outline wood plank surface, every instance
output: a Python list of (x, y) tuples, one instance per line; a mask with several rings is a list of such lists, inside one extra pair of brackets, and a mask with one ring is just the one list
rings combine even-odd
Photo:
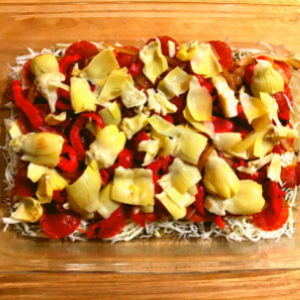
[(121, 300), (150, 300), (158, 299), (162, 300), (203, 299), (217, 300), (226, 299), (257, 300), (261, 299), (268, 300), (289, 300), (300, 299), (300, 271), (278, 270), (253, 272), (204, 274), (130, 275), (106, 274), (76, 274), (72, 273), (66, 274), (30, 274), (0, 275), (0, 299), (93, 299), (110, 300), (114, 299)]
[[(51, 1), (41, 0), (0, 0), (0, 92), (2, 96), (1, 105), (5, 100), (5, 91), (8, 81), (7, 74), (9, 70), (7, 63), (14, 64), (14, 57), (24, 53), (27, 46), (39, 50), (44, 47), (54, 46), (56, 42), (71, 42), (79, 39), (96, 40), (94, 41), (111, 40), (127, 43), (143, 38), (147, 38), (161, 34), (173, 36), (181, 42), (197, 37), (199, 40), (224, 39), (229, 36), (233, 44), (249, 42), (254, 43), (261, 39), (273, 44), (284, 43), (288, 49), (300, 52), (299, 26), (300, 1), (294, 0), (206, 0), (146, 1), (134, 0), (127, 1), (115, 0), (91, 0), (87, 1), (77, 0), (55, 0)], [(94, 273), (38, 273), (26, 272), (18, 273), (18, 265), (13, 267), (14, 272), (0, 274), (0, 299), (100, 299), (104, 300), (181, 299), (241, 299), (245, 300), (262, 299), (285, 299), (289, 300), (300, 299), (300, 269), (296, 263), (295, 270), (286, 270), (283, 262), (281, 270), (237, 271), (228, 271), (228, 267), (224, 264), (227, 271), (207, 273), (181, 274), (160, 274), (156, 275), (138, 274)], [(285, 254), (279, 251), (274, 254), (280, 263)], [(269, 254), (261, 248), (259, 253)], [(5, 164), (2, 155), (0, 165)]]

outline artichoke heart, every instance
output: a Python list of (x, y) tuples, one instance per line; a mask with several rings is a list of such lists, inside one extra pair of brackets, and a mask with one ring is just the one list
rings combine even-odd
[(99, 113), (103, 122), (104, 122), (105, 126), (110, 125), (114, 125), (118, 126), (121, 122), (121, 109), (120, 104), (119, 104), (115, 101), (110, 105), (101, 110)]
[(154, 140), (150, 139), (148, 140), (146, 140), (139, 143), (138, 147), (138, 151), (142, 151), (146, 152), (146, 154), (142, 166), (146, 166), (150, 164), (154, 159), (157, 154), (160, 147), (160, 144), (158, 140)]
[(172, 124), (161, 117), (155, 114), (148, 119), (148, 121), (149, 123), (154, 130), (155, 128), (155, 131), (162, 135), (167, 136), (175, 137), (176, 135), (176, 127)]
[(206, 76), (207, 77), (212, 77), (222, 72), (222, 68), (218, 61), (218, 59), (216, 56), (209, 43), (200, 43), (202, 44), (198, 44), (198, 49), (196, 54), (191, 60), (191, 67), (193, 71), (197, 74)]
[(148, 79), (154, 84), (156, 80), (159, 75), (160, 75), (168, 69), (168, 65), (167, 61), (165, 57), (162, 53), (161, 44), (159, 39), (155, 39), (157, 40), (149, 43), (150, 44), (145, 45), (143, 49), (139, 52), (139, 56), (142, 62), (144, 63), (143, 72)]
[(149, 206), (154, 205), (154, 187), (152, 177), (152, 171), (145, 169), (125, 169), (119, 166), (115, 171), (115, 173), (111, 195), (111, 199), (122, 203), (134, 205)]
[(118, 129), (115, 125), (108, 125), (103, 128), (94, 142), (90, 146), (89, 150), (86, 152), (87, 160), (91, 162), (94, 158), (98, 164), (99, 169), (107, 168), (113, 165), (119, 154), (124, 148), (126, 140), (125, 134)]
[(218, 156), (215, 151), (208, 157), (205, 167), (203, 182), (205, 186), (207, 191), (212, 194), (217, 195), (226, 199), (233, 197), (237, 194), (240, 187), (240, 182), (238, 178), (227, 162)]
[(271, 62), (264, 60), (257, 59), (257, 63), (254, 68), (254, 73), (250, 85), (252, 93), (255, 97), (259, 97), (261, 92), (264, 92), (272, 95), (278, 92), (284, 92), (284, 81), (282, 77), (279, 72), (274, 69)]
[(112, 181), (108, 183), (101, 189), (100, 194), (100, 199), (99, 206), (97, 210), (100, 215), (104, 218), (106, 219), (110, 217), (111, 214), (119, 208), (121, 204), (118, 202), (112, 200), (111, 197), (111, 192), (113, 183)]
[(59, 114), (60, 115), (48, 114), (45, 118), (45, 122), (50, 125), (53, 126), (55, 126), (65, 121), (67, 117), (67, 113), (64, 111)]
[(94, 82), (98, 79), (102, 79), (103, 78), (119, 67), (119, 65), (112, 50), (110, 49), (106, 49), (95, 56), (92, 60), (80, 73), (80, 77), (91, 81)]
[(16, 211), (12, 213), (11, 217), (17, 220), (33, 223), (37, 222), (39, 220), (43, 213), (43, 208), (40, 203), (36, 199), (29, 197), (23, 198), (23, 196), (20, 200), (18, 207)]
[(40, 133), (31, 133), (24, 135), (10, 141), (10, 146), (14, 151), (23, 153), (22, 160), (31, 162), (37, 164), (44, 165), (50, 167), (55, 167), (59, 162), (62, 149), (64, 143), (64, 139), (59, 135), (51, 133), (45, 132)]
[(261, 212), (265, 204), (265, 201), (262, 195), (262, 186), (259, 184), (251, 180), (240, 180), (240, 187), (238, 193), (233, 197), (225, 200), (215, 195), (207, 195), (204, 201), (204, 206), (208, 211), (217, 215), (221, 215), (223, 216), (228, 212), (235, 215), (250, 215)]
[(216, 76), (212, 77), (212, 82), (217, 91), (218, 94), (219, 104), (223, 113), (226, 118), (232, 118), (237, 116), (238, 114), (237, 109), (237, 105), (239, 102), (236, 98), (233, 90), (231, 90), (225, 78), (224, 77), (219, 75), (220, 76)]
[(215, 134), (215, 136), (213, 140), (213, 144), (215, 145), (218, 150), (223, 151), (229, 150), (235, 145), (242, 141), (242, 138), (240, 133), (232, 132), (227, 132), (225, 133), (221, 133)]
[(188, 93), (187, 100), (187, 104), (186, 109), (188, 109), (191, 115), (195, 121), (211, 121), (212, 111), (212, 98), (205, 87), (202, 87), (199, 83), (198, 79), (194, 76), (190, 82), (190, 89)]
[(147, 98), (143, 90), (139, 90), (135, 87), (133, 83), (128, 80), (123, 83), (122, 88), (121, 96), (122, 102), (126, 108), (138, 107), (146, 103), (147, 99)]
[(145, 114), (141, 113), (140, 113), (135, 116), (131, 118), (124, 118), (120, 127), (121, 129), (125, 134), (128, 140), (129, 140), (138, 132), (148, 124), (147, 117)]
[(193, 59), (196, 55), (198, 51), (198, 42), (195, 42), (191, 41), (187, 44), (183, 44), (180, 46), (180, 50), (178, 51), (176, 56), (179, 60), (184, 61), (189, 61)]
[(4, 119), (4, 121), (3, 122), (12, 140), (13, 139), (14, 139), (22, 135), (24, 135), (23, 134), (22, 130), (18, 121), (13, 121), (9, 119)]
[(101, 186), (101, 178), (96, 161), (94, 159), (87, 167), (82, 175), (73, 184), (66, 187), (66, 189), (68, 196), (68, 201), (70, 208), (81, 215), (85, 215), (97, 211), (99, 204), (100, 199), (99, 197), (99, 193)]
[(164, 79), (159, 82), (158, 87), (158, 91), (159, 91), (165, 95), (168, 100), (173, 98), (174, 97), (184, 93), (189, 89), (189, 85), (192, 78), (192, 76), (188, 74), (178, 67), (177, 67), (170, 72), (168, 74)]
[(280, 185), (282, 185), (281, 176), (281, 157), (279, 154), (275, 153), (272, 158), (270, 166), (267, 169), (267, 176), (273, 181), (280, 183)]
[(43, 54), (38, 56), (37, 56), (31, 60), (30, 65), (31, 72), (37, 77), (38, 76), (45, 73), (49, 73), (58, 72), (59, 68), (59, 65), (57, 60), (54, 55), (50, 54)]
[(72, 77), (71, 80), (71, 85), (70, 94), (71, 104), (73, 109), (76, 114), (86, 111), (95, 111), (96, 109), (96, 102), (97, 100), (95, 96), (91, 90), (90, 91), (90, 86), (86, 79), (82, 78)]

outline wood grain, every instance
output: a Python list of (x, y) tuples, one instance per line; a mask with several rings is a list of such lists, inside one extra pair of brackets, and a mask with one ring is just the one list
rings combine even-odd
[(30, 274), (0, 275), (0, 299), (70, 299), (133, 300), (158, 299), (162, 300), (203, 299), (229, 299), (256, 300), (260, 299), (269, 300), (273, 299), (284, 300), (300, 299), (300, 271), (279, 270), (275, 270), (271, 272), (266, 271), (258, 272), (227, 273), (205, 274), (151, 275), (133, 275), (99, 274)]

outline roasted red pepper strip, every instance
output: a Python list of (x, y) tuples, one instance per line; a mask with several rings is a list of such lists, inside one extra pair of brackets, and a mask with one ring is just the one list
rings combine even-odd
[(121, 205), (114, 213), (112, 213), (110, 217), (106, 219), (104, 219), (94, 224), (87, 233), (87, 236), (90, 238), (96, 236), (100, 238), (109, 238), (113, 237), (119, 233), (121, 232), (125, 225), (126, 218), (123, 210), (124, 206), (125, 205)]
[[(79, 165), (76, 153), (74, 149), (70, 146), (65, 144), (61, 153), (62, 156), (61, 157), (58, 166), (61, 170), (69, 173), (73, 173), (77, 171), (79, 167)], [(67, 153), (68, 158), (63, 155), (66, 155)]]
[(32, 131), (29, 120), (28, 119), (26, 115), (21, 111), (20, 111), (18, 115), (18, 121), (20, 125), (21, 129), (24, 134), (30, 133)]
[(133, 167), (133, 162), (134, 152), (130, 150), (125, 148), (120, 153), (118, 157), (118, 159), (116, 163), (107, 169), (107, 172), (111, 175), (113, 175), (116, 168), (121, 167), (125, 168), (123, 169), (128, 169)]
[(89, 113), (82, 113), (77, 119), (73, 125), (71, 130), (70, 133), (70, 139), (72, 146), (76, 153), (79, 161), (83, 161), (85, 158), (85, 151), (80, 135), (80, 131), (85, 128), (84, 127), (86, 123), (89, 119), (91, 119), (96, 122), (96, 123), (100, 128), (104, 128), (104, 124), (100, 116), (96, 113), (92, 112), (87, 112)]
[(230, 47), (225, 43), (221, 41), (210, 41), (209, 43), (213, 46), (220, 58), (219, 61), (226, 69), (229, 69), (231, 67), (233, 60), (232, 52)]
[(204, 217), (204, 216), (208, 215), (207, 214), (204, 208), (204, 202), (205, 192), (203, 184), (198, 187), (198, 192), (195, 197), (196, 199), (196, 200), (193, 204), (193, 205), (196, 209), (199, 214)]
[(232, 132), (235, 130), (235, 125), (232, 121), (225, 119), (223, 119), (218, 117), (212, 116), (211, 120), (214, 126), (214, 129), (215, 133), (219, 133)]
[(97, 55), (99, 52), (99, 51), (95, 45), (87, 41), (79, 41), (70, 45), (67, 49), (65, 55), (68, 56), (73, 56), (76, 54), (78, 54), (85, 58)]
[(26, 84), (30, 86), (31, 85), (32, 85), (35, 78), (34, 74), (31, 71), (30, 65), (31, 61), (32, 60), (30, 60), (26, 62), (23, 67), (22, 71), (22, 75), (24, 80)]
[(66, 201), (66, 196), (63, 191), (57, 190), (55, 191), (53, 191), (53, 193), (52, 200), (56, 202), (57, 203), (65, 203)]
[(197, 223), (203, 222), (208, 220), (208, 218), (202, 216), (197, 213), (196, 209), (191, 206), (190, 206), (185, 209), (187, 209), (187, 213), (185, 219), (190, 220)]
[(26, 166), (22, 166), (18, 171), (14, 180), (14, 187), (12, 191), (13, 196), (14, 195), (18, 195), (22, 197), (30, 197), (35, 195), (36, 194), (37, 184), (33, 183), (27, 176), (27, 168)]
[(104, 169), (102, 169), (98, 172), (100, 172), (101, 179), (102, 181), (102, 185), (104, 186), (106, 185), (108, 181), (110, 176), (109, 177), (109, 173)]
[(134, 78), (141, 73), (144, 66), (143, 62), (139, 60), (138, 61), (137, 63), (133, 62), (131, 63), (129, 68), (128, 70), (128, 74), (129, 74)]
[(73, 55), (67, 55), (62, 58), (59, 62), (59, 71), (62, 73), (67, 77), (68, 73), (68, 70), (71, 64), (81, 59), (83, 57), (77, 53)]
[(294, 188), (297, 184), (297, 176), (296, 169), (297, 165), (295, 164), (291, 165), (290, 165), (281, 169), (281, 179), (284, 185), (282, 186), (285, 188)]
[(146, 226), (144, 215), (139, 206), (133, 206), (130, 213), (130, 216), (133, 221), (142, 227), (145, 228)]
[(283, 198), (286, 193), (282, 190), (281, 189), (277, 183), (273, 182), (270, 179), (263, 184), (264, 197), (271, 202), (271, 206), (275, 214), (276, 214), (280, 213), (282, 206), (282, 205), (284, 198)]

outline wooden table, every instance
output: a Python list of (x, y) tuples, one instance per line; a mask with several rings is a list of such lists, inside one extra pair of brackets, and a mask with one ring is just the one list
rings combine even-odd
[[(223, 39), (228, 36), (235, 42), (255, 42), (258, 38), (277, 45), (284, 40), (288, 49), (300, 51), (299, 1), (293, 0), (229, 0), (201, 1), (194, 0), (188, 5), (185, 0), (179, 0), (174, 4), (167, 0), (163, 3), (131, 1), (124, 5), (117, 1), (108, 0), (100, 2), (93, 0), (84, 1), (78, 0), (43, 1), (39, 0), (0, 0), (0, 63), (1, 93), (4, 93), (7, 79), (7, 61), (21, 53), (17, 52), (26, 46), (36, 47), (49, 46), (58, 41), (69, 42), (79, 39), (91, 40), (100, 29), (103, 40), (114, 36), (115, 40), (128, 41), (143, 37), (147, 38), (159, 34), (176, 35), (181, 42), (197, 35), (200, 40)], [(16, 272), (0, 274), (0, 299), (114, 299), (122, 300), (159, 299), (300, 299), (300, 270), (279, 269), (281, 270), (238, 271), (207, 273), (149, 275), (145, 274), (85, 273), (52, 273)], [(182, 27), (187, 28), (182, 35)], [(188, 18), (183, 20), (182, 13)], [(120, 30), (124, 27), (129, 30)], [(200, 8), (199, 3), (203, 4)]]

